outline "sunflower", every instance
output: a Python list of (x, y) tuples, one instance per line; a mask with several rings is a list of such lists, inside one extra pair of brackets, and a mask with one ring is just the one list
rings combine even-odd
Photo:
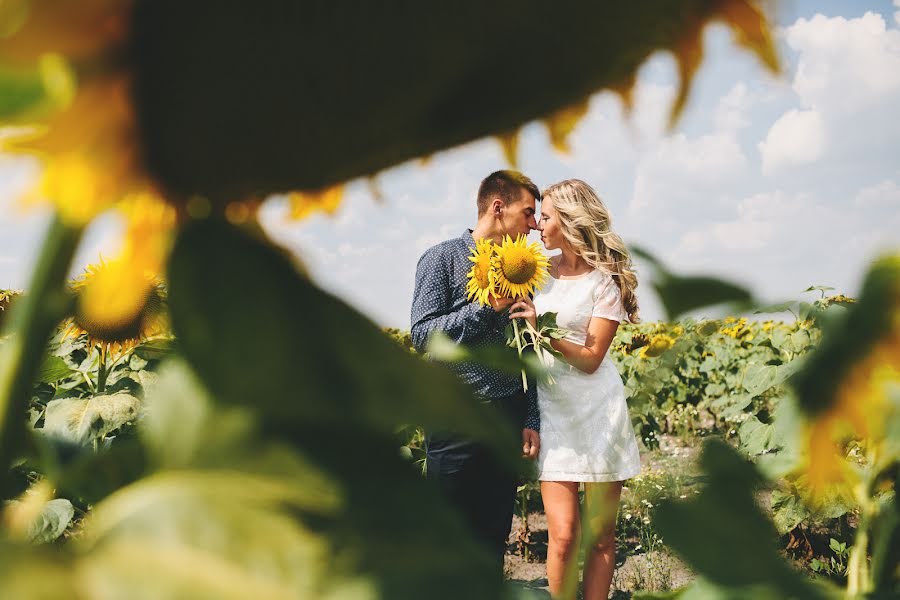
[(119, 356), (128, 352), (147, 339), (166, 334), (168, 330), (165, 309), (165, 290), (160, 280), (134, 268), (131, 264), (122, 259), (106, 262), (101, 259), (100, 263), (88, 265), (83, 275), (71, 283), (71, 287), (76, 296), (76, 314), (66, 322), (63, 337), (87, 336), (89, 352), (99, 347), (102, 356)]
[(642, 358), (648, 358), (661, 356), (665, 352), (674, 345), (675, 342), (673, 338), (667, 335), (660, 334), (653, 337), (649, 344), (645, 346), (641, 349), (640, 356)]
[(482, 238), (476, 242), (476, 247), (468, 258), (474, 263), (467, 275), (468, 281), (466, 290), (468, 300), (476, 300), (483, 305), (487, 305), (489, 295), (496, 295), (495, 275), (492, 263), (496, 247), (493, 242)]
[(524, 235), (519, 234), (514, 242), (508, 234), (504, 239), (502, 244), (496, 248), (496, 254), (492, 260), (495, 273), (495, 284), (500, 294), (510, 299), (533, 294), (536, 288), (540, 289), (547, 276), (547, 268), (549, 261), (545, 255), (540, 251), (537, 243), (528, 244)]

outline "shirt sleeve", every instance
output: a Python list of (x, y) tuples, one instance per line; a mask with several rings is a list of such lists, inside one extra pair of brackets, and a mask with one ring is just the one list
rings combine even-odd
[(540, 417), (537, 399), (537, 382), (529, 378), (528, 383), (528, 389), (525, 393), (526, 405), (526, 417), (524, 425), (524, 429), (529, 429), (540, 432)]
[(493, 308), (475, 303), (467, 303), (452, 311), (451, 283), (449, 279), (446, 256), (438, 246), (428, 250), (420, 259), (417, 266), (411, 313), (411, 336), (413, 345), (420, 354), (425, 351), (429, 335), (436, 330), (444, 332), (449, 338), (458, 343), (466, 343), (483, 335), (489, 328), (495, 324), (496, 314)]
[(621, 293), (619, 287), (611, 276), (606, 276), (598, 286), (595, 297), (592, 313), (592, 317), (598, 317), (619, 322), (623, 322), (628, 319), (621, 299)]

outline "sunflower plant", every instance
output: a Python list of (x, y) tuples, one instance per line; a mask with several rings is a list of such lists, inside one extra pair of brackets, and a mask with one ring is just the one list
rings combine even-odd
[[(148, 274), (138, 274), (141, 281), (131, 285), (121, 285), (123, 278), (121, 271), (125, 268), (120, 261), (102, 261), (88, 265), (83, 274), (71, 283), (71, 291), (75, 297), (75, 312), (63, 324), (63, 339), (86, 336), (88, 353), (92, 354), (97, 351), (99, 366), (96, 388), (97, 394), (104, 391), (107, 376), (118, 363), (129, 356), (138, 345), (145, 341), (170, 336), (166, 311), (166, 289), (159, 278)], [(108, 300), (100, 304), (104, 310), (103, 315), (96, 314), (96, 294)]]
[[(514, 240), (507, 234), (499, 245), (487, 239), (479, 239), (469, 258), (473, 265), (467, 275), (467, 298), (488, 306), (491, 297), (513, 299), (525, 296), (531, 296), (546, 282), (549, 259), (541, 252), (537, 243), (528, 243), (524, 235), (520, 234)], [(507, 345), (516, 348), (520, 357), (526, 348), (531, 347), (546, 368), (546, 352), (558, 354), (550, 345), (550, 340), (564, 337), (567, 331), (556, 326), (556, 313), (548, 313), (539, 317), (536, 328), (526, 321), (526, 329), (520, 329), (517, 319), (512, 319), (506, 329)], [(527, 379), (523, 369), (522, 374), (523, 388), (528, 391)]]

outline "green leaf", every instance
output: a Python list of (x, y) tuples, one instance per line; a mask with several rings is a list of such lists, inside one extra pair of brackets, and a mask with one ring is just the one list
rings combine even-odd
[(844, 317), (828, 324), (817, 347), (808, 357), (803, 368), (790, 381), (797, 391), (800, 404), (804, 412), (813, 416), (818, 415), (832, 405), (836, 394), (851, 368), (868, 355), (871, 349), (891, 329), (896, 307), (896, 299), (900, 291), (900, 255), (888, 255), (875, 261), (867, 274), (863, 283), (859, 301), (849, 306)]
[(544, 370), (534, 353), (530, 351), (524, 352), (520, 358), (516, 351), (504, 345), (471, 347), (455, 343), (440, 331), (435, 331), (429, 337), (426, 349), (427, 353), (431, 359), (447, 363), (466, 362), (474, 362), (505, 373), (518, 376), (523, 369), (533, 377), (540, 377)]
[(34, 543), (46, 543), (58, 539), (64, 532), (74, 516), (74, 507), (68, 499), (53, 499), (46, 503), (41, 512), (29, 528), (27, 536)]
[(777, 531), (781, 536), (792, 530), (803, 521), (809, 517), (810, 513), (803, 504), (795, 493), (787, 493), (777, 490), (773, 492), (771, 499), (771, 505), (773, 512), (773, 520)]
[(765, 306), (754, 310), (754, 314), (780, 313), (790, 311), (797, 302), (792, 300), (784, 302)]
[(89, 443), (95, 439), (101, 438), (136, 418), (141, 406), (140, 400), (128, 394), (98, 395), (90, 398), (67, 398), (50, 401), (47, 405), (43, 433), (64, 440), (83, 445)]
[(743, 384), (745, 389), (753, 396), (757, 396), (765, 392), (773, 387), (782, 383), (795, 373), (801, 367), (802, 363), (798, 358), (789, 363), (782, 365), (768, 365), (756, 363), (751, 363), (745, 371)]
[(46, 383), (53, 383), (72, 375), (74, 371), (62, 358), (52, 355), (47, 355), (42, 364), (36, 381)]
[(821, 291), (821, 292), (834, 290), (836, 288), (822, 285), (812, 285), (807, 288), (803, 292), (817, 291)]
[(741, 449), (753, 456), (767, 452), (775, 447), (773, 441), (775, 431), (773, 425), (761, 423), (755, 416), (750, 416), (738, 429), (738, 434), (741, 440)]
[(900, 498), (897, 494), (896, 490), (900, 489), (900, 476), (895, 475), (893, 483), (894, 494), (884, 496), (878, 500), (878, 507), (876, 520), (871, 527), (872, 535), (872, 552), (871, 577), (875, 587), (875, 592), (889, 594), (896, 590), (897, 575), (896, 568), (900, 561)]
[[(365, 427), (391, 435), (400, 424), (414, 423), (430, 429), (449, 429), (478, 437), (512, 455), (518, 445), (511, 429), (475, 401), (454, 374), (444, 367), (429, 364), (403, 350), (374, 324), (336, 298), (318, 289), (296, 270), (289, 257), (263, 240), (221, 222), (211, 220), (192, 224), (180, 233), (172, 254), (169, 269), (170, 292), (169, 301), (173, 329), (186, 358), (217, 401), (233, 406), (254, 407), (265, 430), (295, 439), (297, 430), (314, 426)], [(235, 295), (232, 282), (236, 280), (252, 295)]]
[(138, 346), (133, 353), (144, 360), (162, 359), (172, 354), (175, 346), (175, 339), (168, 339), (160, 338), (145, 342)]
[[(763, 481), (754, 467), (723, 442), (708, 442), (701, 453), (700, 464), (708, 479), (708, 484), (700, 493), (682, 502), (666, 502), (658, 507), (654, 521), (663, 538), (703, 577), (730, 590), (754, 585), (770, 588), (786, 598), (828, 598), (822, 590), (791, 569), (778, 554), (777, 531), (761, 511), (754, 498), (754, 489)], [(730, 552), (721, 552), (726, 546)]]

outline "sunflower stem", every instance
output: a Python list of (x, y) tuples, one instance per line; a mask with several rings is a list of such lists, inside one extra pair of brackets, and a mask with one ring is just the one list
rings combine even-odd
[(106, 360), (106, 353), (103, 345), (102, 344), (98, 346), (99, 356), (99, 362), (96, 394), (102, 394), (105, 390), (109, 369), (107, 369)]
[(66, 226), (57, 215), (50, 224), (27, 292), (12, 308), (9, 321), (2, 334), (9, 335), (0, 348), (0, 499), (7, 498), (10, 487), (9, 468), (24, 437), (27, 407), (31, 396), (31, 387), (39, 371), (49, 339), (54, 329), (67, 313), (71, 301), (66, 292), (65, 280), (84, 228)]

